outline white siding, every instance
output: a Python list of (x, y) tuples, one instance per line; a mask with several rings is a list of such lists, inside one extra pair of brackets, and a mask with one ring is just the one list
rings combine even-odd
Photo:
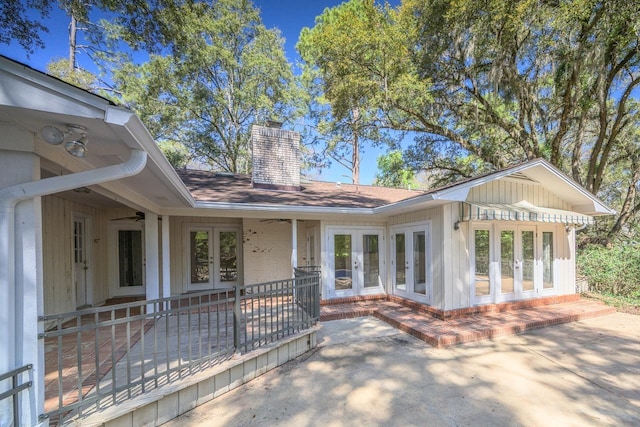
[(526, 201), (536, 206), (568, 210), (573, 209), (568, 203), (539, 184), (525, 181), (520, 182), (513, 179), (504, 178), (499, 180), (490, 182), (470, 189), (467, 199), (468, 202), (503, 203), (517, 203), (522, 201)]
[(440, 301), (438, 307), (447, 310), (470, 306), (470, 277), (469, 270), (470, 266), (469, 251), (469, 245), (467, 237), (469, 233), (468, 223), (459, 223), (458, 230), (453, 229), (459, 218), (459, 207), (458, 203), (443, 205), (442, 238), (443, 254), (441, 258), (443, 273), (444, 295), (444, 299)]
[(244, 284), (250, 284), (278, 280), (292, 276), (291, 262), (292, 240), (292, 227), (289, 222), (253, 219), (244, 219), (243, 241), (244, 265)]
[(91, 227), (88, 231), (87, 242), (90, 258), (87, 263), (89, 267), (87, 280), (88, 286), (92, 286), (93, 294), (93, 304), (98, 304), (104, 301), (108, 296), (108, 292), (100, 285), (106, 281), (106, 264), (102, 262), (106, 257), (106, 236), (104, 232), (104, 228), (100, 226), (100, 212), (92, 207), (67, 200), (55, 195), (42, 197), (43, 263), (44, 309), (46, 314), (62, 313), (75, 310), (75, 293), (73, 275), (73, 262), (72, 258), (73, 246), (73, 212), (85, 215), (91, 220)]

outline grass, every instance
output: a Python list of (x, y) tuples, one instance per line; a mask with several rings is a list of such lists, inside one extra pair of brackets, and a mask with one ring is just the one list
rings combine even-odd
[(618, 311), (633, 314), (640, 315), (640, 295), (637, 294), (629, 296), (615, 295), (607, 293), (586, 292), (581, 295), (587, 298), (596, 299), (608, 305), (615, 307)]

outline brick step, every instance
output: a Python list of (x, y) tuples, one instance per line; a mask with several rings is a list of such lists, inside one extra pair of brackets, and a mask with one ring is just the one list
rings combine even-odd
[(490, 310), (482, 310), (444, 319), (435, 317), (430, 311), (422, 309), (411, 304), (401, 304), (395, 301), (383, 300), (372, 301), (368, 300), (331, 305), (324, 305), (321, 309), (321, 321), (325, 321), (366, 316), (374, 316), (407, 333), (435, 347), (439, 348), (487, 339), (504, 335), (517, 334), (528, 330), (601, 316), (614, 313), (616, 310), (599, 302), (572, 298), (567, 302), (551, 303), (552, 299), (534, 304), (525, 304), (515, 303), (495, 306)]

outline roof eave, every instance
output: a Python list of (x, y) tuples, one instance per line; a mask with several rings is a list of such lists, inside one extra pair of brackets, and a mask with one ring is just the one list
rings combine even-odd
[(343, 215), (341, 214), (371, 215), (375, 215), (375, 208), (358, 208), (336, 207), (303, 206), (297, 205), (280, 205), (258, 204), (233, 203), (219, 202), (211, 202), (195, 201), (193, 208), (200, 209), (206, 209), (226, 211), (261, 212), (270, 213), (282, 213), (285, 217), (293, 215), (302, 214)]

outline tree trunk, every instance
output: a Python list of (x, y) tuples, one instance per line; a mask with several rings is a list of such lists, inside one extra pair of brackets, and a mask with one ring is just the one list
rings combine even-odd
[(352, 122), (352, 136), (353, 134), (352, 143), (353, 147), (352, 156), (352, 178), (353, 184), (359, 184), (359, 171), (360, 167), (359, 144), (359, 111), (357, 108), (352, 110), (353, 119)]
[(76, 19), (72, 13), (71, 17), (71, 21), (69, 27), (69, 72), (71, 73), (75, 70), (76, 66), (76, 49), (77, 45), (76, 41), (77, 33), (77, 23)]

